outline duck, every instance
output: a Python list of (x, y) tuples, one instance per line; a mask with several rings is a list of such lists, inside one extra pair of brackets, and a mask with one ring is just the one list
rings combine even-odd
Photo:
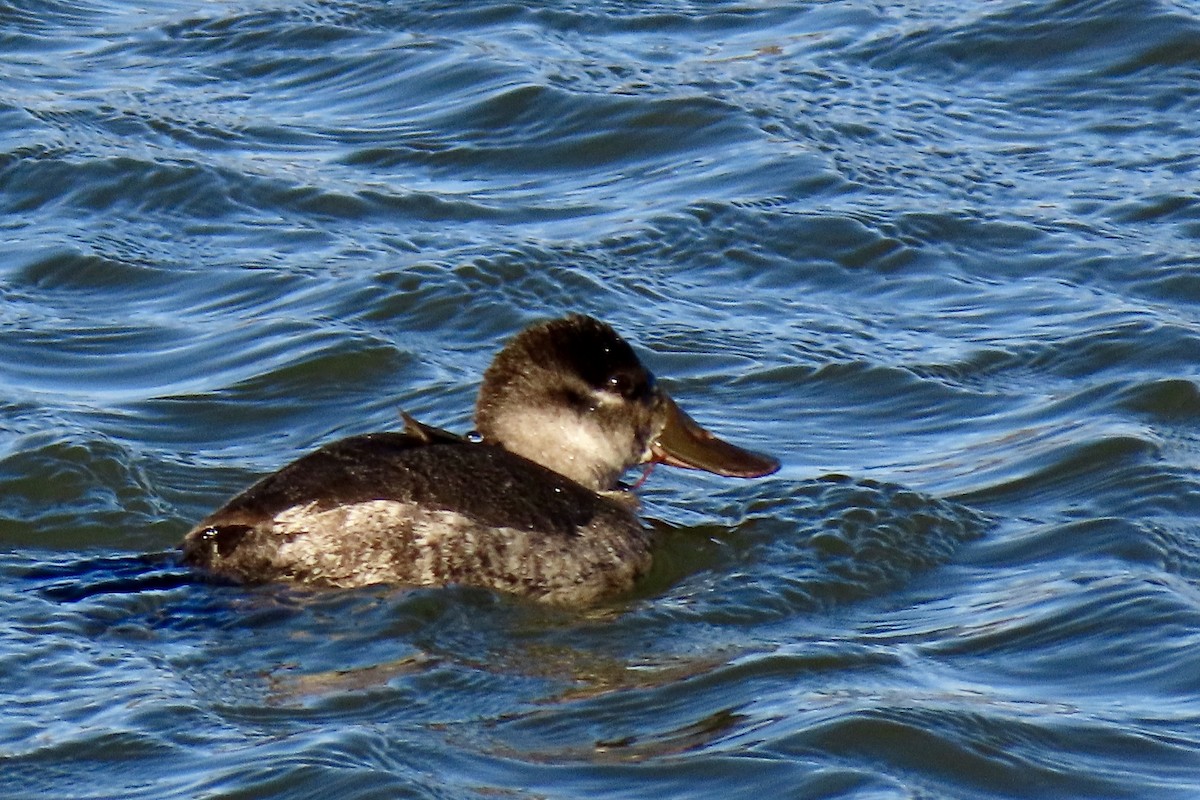
[(475, 431), (461, 436), (403, 415), (404, 430), (359, 434), (321, 447), (256, 482), (195, 525), (181, 541), (183, 562), (219, 578), (247, 584), (286, 582), (338, 589), (386, 583), (411, 587), (472, 586), (562, 606), (586, 606), (629, 592), (652, 563), (652, 536), (637, 518), (638, 502), (622, 476), (634, 466), (668, 465), (739, 478), (763, 477), (779, 469), (778, 459), (726, 442), (699, 425), (679, 407), (613, 327), (588, 315), (573, 314), (527, 326), (501, 349), (483, 375), (474, 414)]

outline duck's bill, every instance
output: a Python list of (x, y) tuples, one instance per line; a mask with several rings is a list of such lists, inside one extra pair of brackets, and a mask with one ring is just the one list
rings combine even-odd
[(738, 447), (722, 440), (703, 428), (678, 407), (671, 398), (663, 396), (667, 414), (666, 424), (652, 443), (650, 461), (678, 467), (701, 470), (724, 476), (749, 478), (763, 476), (777, 471), (781, 463), (775, 458)]

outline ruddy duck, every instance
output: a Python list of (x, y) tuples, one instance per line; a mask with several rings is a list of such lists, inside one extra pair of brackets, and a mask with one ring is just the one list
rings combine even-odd
[(639, 360), (628, 343), (608, 325), (587, 316), (573, 315), (531, 326), (509, 341), (485, 372), (476, 407), (477, 434), (464, 438), (405, 417), (405, 431), (358, 435), (324, 446), (254, 484), (194, 527), (181, 543), (185, 562), (242, 582), (291, 581), (338, 588), (383, 583), (426, 586), (461, 584), (485, 587), (563, 605), (586, 604), (629, 589), (651, 563), (650, 539), (635, 515), (637, 501), (617, 480), (631, 465), (662, 463), (736, 477), (758, 477), (778, 470), (777, 459), (736, 447), (710, 434), (679, 409)]

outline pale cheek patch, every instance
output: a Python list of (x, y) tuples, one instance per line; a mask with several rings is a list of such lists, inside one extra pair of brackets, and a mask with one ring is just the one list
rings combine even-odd
[(608, 488), (628, 465), (636, 460), (639, 454), (631, 452), (628, 446), (585, 415), (581, 417), (570, 410), (538, 410), (521, 414), (519, 425), (505, 419), (498, 428), (497, 434), (509, 450), (543, 465), (584, 485), (596, 488)]

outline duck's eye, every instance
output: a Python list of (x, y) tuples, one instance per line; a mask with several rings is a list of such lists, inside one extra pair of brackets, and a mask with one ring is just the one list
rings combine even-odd
[(645, 381), (636, 381), (634, 377), (627, 373), (615, 373), (608, 378), (607, 383), (607, 387), (609, 391), (626, 399), (633, 399), (643, 394), (646, 387)]

